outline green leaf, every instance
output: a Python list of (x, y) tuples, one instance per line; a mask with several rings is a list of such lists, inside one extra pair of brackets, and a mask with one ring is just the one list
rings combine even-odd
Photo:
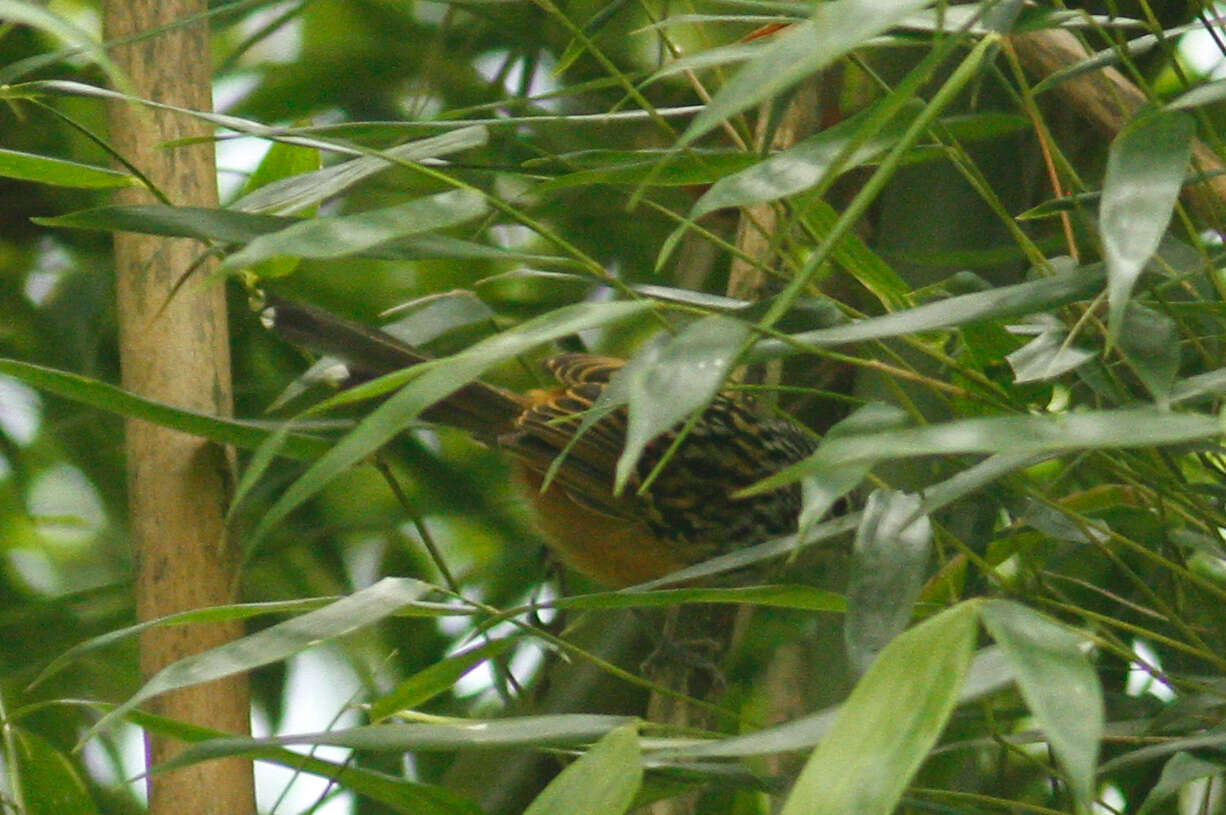
[[(688, 216), (692, 221), (721, 208), (742, 206), (786, 197), (816, 187), (820, 190), (831, 181), (830, 172), (837, 164), (839, 174), (871, 162), (896, 143), (924, 107), (918, 100), (908, 99), (884, 124), (865, 137), (860, 130), (872, 121), (875, 109), (885, 103), (880, 102), (789, 148), (774, 154), (736, 173), (724, 173), (695, 204)], [(1013, 116), (979, 114), (946, 118), (939, 123), (942, 134), (948, 138), (964, 141), (988, 139), (1015, 131), (1025, 124), (1025, 119)], [(857, 136), (863, 140), (842, 162), (837, 161)], [(925, 154), (917, 149), (911, 160), (920, 160)], [(933, 158), (943, 157), (944, 153), (938, 148)]]
[[(76, 644), (50, 662), (29, 685), (33, 687), (59, 672), (86, 653), (121, 642), (154, 627), (244, 620), (271, 614), (303, 613), (314, 610), (335, 601), (336, 597), (306, 598), (297, 600), (205, 607), (177, 613), (110, 631)], [(448, 614), (461, 614), (464, 610), (457, 608)]]
[(83, 164), (71, 161), (4, 149), (0, 149), (0, 176), (57, 186), (91, 189), (104, 189), (139, 185), (139, 181), (129, 174), (102, 167)]
[[(833, 252), (833, 258), (848, 274), (875, 296), (886, 310), (891, 311), (903, 308), (908, 304), (907, 296), (911, 291), (911, 286), (884, 260), (853, 232), (848, 232), (839, 241)], [(839, 219), (839, 212), (819, 197), (811, 197), (803, 201), (802, 216), (806, 224), (818, 235), (828, 235)]]
[[(412, 781), (356, 765), (350, 759), (340, 763), (325, 760), (315, 756), (275, 746), (251, 748), (241, 751), (246, 757), (311, 774), (335, 784), (346, 790), (386, 805), (394, 811), (408, 815), (485, 815), (484, 811), (470, 801), (444, 788)], [(134, 710), (128, 717), (148, 732), (204, 747), (229, 738), (229, 734)], [(171, 768), (165, 763), (153, 767), (152, 774), (167, 771)]]
[[(307, 174), (320, 169), (321, 155), (320, 150), (284, 142), (273, 142), (255, 169), (247, 179), (244, 189), (244, 199), (264, 189), (274, 189), (279, 183), (292, 176)], [(300, 264), (299, 258), (273, 258), (253, 267), (250, 272), (257, 278), (263, 280), (274, 279), (287, 276), (294, 272)], [(315, 215), (315, 208), (309, 204), (300, 209), (304, 216)], [(259, 211), (258, 208), (246, 208), (241, 205), (233, 208), (240, 211)], [(292, 214), (293, 209), (274, 213), (284, 215)], [(232, 501), (231, 511), (235, 507)]]
[(1169, 101), (1165, 105), (1166, 110), (1184, 110), (1209, 104), (1213, 104), (1226, 100), (1226, 79), (1219, 79), (1206, 82), (1182, 93)]
[[(93, 37), (68, 19), (44, 8), (41, 4), (11, 0), (0, 0), (0, 19), (5, 21), (6, 27), (14, 24), (26, 25), (44, 32), (76, 49), (78, 53), (84, 54), (103, 71), (111, 83), (121, 88), (131, 88), (131, 81), (108, 56), (105, 48)], [(0, 87), (11, 83), (21, 74), (17, 72), (18, 63), (0, 70)]]
[[(256, 449), (284, 426), (284, 422), (262, 422), (214, 417), (174, 407), (137, 396), (107, 383), (66, 372), (0, 357), (0, 374), (6, 374), (40, 390), (103, 410), (128, 417), (140, 419), (224, 444), (229, 444), (248, 449)], [(280, 454), (293, 458), (311, 460), (323, 455), (329, 447), (325, 441), (296, 432), (286, 435)]]
[(394, 334), (397, 338), (410, 345), (417, 346), (424, 345), (453, 330), (493, 321), (494, 313), (473, 291), (466, 289), (454, 289), (426, 295), (402, 302), (384, 311), (381, 316), (396, 319), (380, 326), (380, 330)]
[[(674, 154), (668, 150), (619, 151), (599, 150), (559, 156), (557, 160), (576, 165), (580, 168), (551, 178), (533, 188), (534, 195), (539, 195), (560, 190), (597, 184), (646, 184), (652, 186), (671, 187), (710, 184), (730, 173), (746, 168), (756, 161), (758, 157), (740, 152), (701, 150), (690, 151), (661, 166), (666, 157)], [(526, 168), (534, 166), (530, 162)]]
[(509, 307), (520, 306), (547, 306), (575, 302), (584, 299), (597, 285), (590, 277), (578, 275), (522, 268), (481, 279), (472, 285), (476, 293), (482, 300), (497, 306)]
[(390, 616), (434, 588), (416, 579), (386, 577), (369, 587), (322, 607), (221, 646), (179, 660), (165, 667), (152, 677), (129, 699), (99, 720), (82, 739), (87, 740), (148, 699), (163, 693), (243, 672), (287, 658), (317, 644), (352, 632)]
[(764, 340), (756, 343), (751, 358), (755, 360), (796, 353), (795, 344), (824, 347), (848, 344), (944, 329), (968, 323), (1023, 315), (1081, 299), (1099, 288), (1105, 278), (1105, 271), (1101, 267), (1091, 266), (1046, 278), (954, 297), (881, 316), (832, 327), (791, 335), (791, 344), (775, 340)]
[(794, 585), (764, 585), (730, 588), (689, 588), (647, 591), (627, 590), (563, 597), (549, 603), (539, 603), (540, 607), (580, 610), (604, 610), (616, 608), (635, 608), (668, 607), (696, 603), (757, 605), (765, 607), (786, 608), (814, 611), (842, 612), (847, 607), (843, 596), (833, 592), (806, 586)]
[[(868, 474), (872, 467), (872, 462), (857, 462), (845, 466), (828, 469), (813, 473), (802, 481), (803, 495), (803, 505), (797, 526), (802, 533), (823, 518), (837, 500), (855, 488)], [(875, 402), (863, 406), (831, 427), (822, 441), (822, 446), (837, 438), (903, 426), (908, 422), (908, 415), (899, 408), (880, 402)]]
[(411, 382), (365, 417), (355, 429), (338, 441), (334, 447), (288, 488), (267, 512), (248, 538), (248, 547), (254, 547), (270, 529), (293, 510), (318, 492), (340, 473), (360, 462), (400, 432), (424, 410), (478, 377), (487, 369), (549, 341), (581, 331), (602, 326), (645, 313), (652, 308), (648, 301), (586, 303), (560, 308), (482, 341), (459, 354), (414, 367), (402, 374), (413, 377)]
[(67, 813), (85, 815), (100, 812), (72, 762), (40, 735), (6, 723), (5, 730), (12, 728), (11, 744), (16, 754), (6, 756), (7, 760), (16, 763), (8, 767), (13, 782), (20, 785), (14, 792), (20, 791), (21, 797), (16, 803), (25, 805), (19, 810), (25, 815), (60, 815)]
[(643, 768), (636, 724), (627, 724), (610, 731), (585, 754), (561, 772), (534, 800), (525, 811), (523, 815), (573, 815), (581, 812), (585, 815), (620, 815), (629, 809), (642, 783)]
[(1226, 747), (1226, 734), (1217, 729), (1196, 735), (1171, 738), (1166, 741), (1139, 748), (1123, 754), (1104, 762), (1099, 768), (1099, 774), (1105, 776), (1123, 769), (1152, 762), (1158, 759), (1174, 755), (1182, 751), (1210, 751), (1219, 752)]
[(931, 551), (932, 529), (928, 516), (920, 511), (919, 496), (879, 488), (870, 494), (854, 541), (850, 568), (844, 636), (851, 665), (861, 673), (868, 670), (882, 649), (906, 628), (911, 619), (914, 605), (920, 594)]
[[(291, 178), (313, 173), (321, 169), (321, 153), (318, 149), (285, 142), (273, 142), (255, 169), (247, 178), (242, 190), (242, 194), (244, 198)], [(255, 212), (262, 212), (258, 207), (249, 208), (237, 205), (241, 198), (229, 207), (238, 211)], [(281, 211), (270, 214), (290, 215), (293, 211)]]
[(455, 190), (448, 192), (354, 215), (318, 218), (295, 223), (275, 233), (256, 238), (242, 249), (226, 258), (216, 271), (218, 275), (232, 273), (264, 260), (282, 257), (333, 259), (352, 255), (407, 237), (452, 226), (479, 216), (486, 210), (486, 203), (480, 194), (467, 190)]
[(1146, 307), (1134, 301), (1129, 303), (1124, 313), (1122, 326), (1117, 341), (1117, 347), (1158, 405), (1167, 405), (1181, 361), (1180, 338), (1175, 322), (1165, 314)]
[(336, 746), (375, 751), (401, 753), (411, 751), (499, 750), (518, 747), (541, 748), (581, 745), (602, 737), (610, 731), (634, 721), (625, 716), (577, 714), (559, 714), (498, 719), (460, 719), (436, 723), (384, 724), (281, 737), (217, 739), (191, 747), (158, 767), (164, 772), (214, 758), (241, 755), (255, 755), (269, 747), (300, 744)]
[(1103, 733), (1104, 711), (1101, 686), (1093, 667), (1081, 648), (1084, 638), (1047, 617), (1017, 603), (994, 599), (981, 606), (981, 618), (985, 627), (1002, 649), (1017, 673), (1017, 680), (1022, 696), (1041, 727), (1067, 774), (1072, 792), (1081, 805), (1088, 808), (1094, 799), (1095, 775), (1099, 745)]
[(1226, 393), (1226, 368), (1218, 368), (1205, 373), (1179, 380), (1171, 389), (1169, 400), (1172, 404), (1193, 399), (1210, 394)]
[(214, 209), (160, 205), (124, 205), (88, 209), (53, 217), (31, 219), (43, 226), (76, 228), (118, 232), (123, 231), (171, 237), (189, 237), (204, 241), (217, 241), (223, 243), (244, 243), (302, 222), (295, 218), (242, 213), (224, 209)]
[(1035, 334), (1033, 340), (1005, 357), (1014, 372), (1014, 381), (1019, 384), (1053, 379), (1079, 367), (1095, 357), (1095, 352), (1072, 345), (1068, 342), (1068, 331), (1060, 319), (1049, 313), (1030, 316), (1022, 325), (1008, 326), (1010, 332), (1016, 334)]
[[(807, 531), (804, 536), (788, 535), (735, 551), (674, 572), (666, 577), (640, 584), (637, 589), (652, 589), (667, 585), (698, 580), (764, 563), (771, 559), (794, 555), (799, 550), (853, 531), (857, 528), (861, 513), (850, 513), (818, 524)], [(1010, 453), (992, 456), (924, 490), (923, 510), (930, 514), (974, 493), (1006, 475), (1042, 462), (1051, 454)]]
[(1188, 113), (1152, 111), (1142, 114), (1127, 125), (1113, 140), (1109, 150), (1099, 215), (1099, 223), (1108, 275), (1109, 326), (1112, 338), (1119, 334), (1129, 297), (1141, 272), (1158, 247), (1169, 222), (1190, 160), (1196, 123)]
[(811, 20), (795, 24), (781, 34), (723, 85), (678, 141), (677, 147), (688, 145), (734, 115), (782, 92), (804, 78), (831, 64), (850, 51), (928, 5), (931, 0), (832, 0), (818, 4)]
[(507, 637), (482, 644), (452, 655), (432, 664), (402, 681), (395, 689), (371, 703), (368, 715), (371, 720), (377, 722), (400, 711), (416, 707), (440, 694), (450, 690), (458, 680), (481, 663), (505, 653), (517, 640), (513, 637)]
[(866, 434), (831, 440), (812, 456), (742, 490), (734, 498), (768, 492), (826, 468), (856, 462), (963, 453), (1006, 453), (1018, 455), (1086, 449), (1127, 448), (1185, 443), (1216, 438), (1222, 432), (1216, 418), (1195, 414), (1175, 414), (1150, 408), (1134, 408), (1109, 411), (967, 419), (932, 425)]
[(1168, 799), (1176, 795), (1184, 786), (1195, 780), (1218, 775), (1224, 769), (1221, 761), (1210, 761), (1187, 752), (1179, 752), (1172, 756), (1163, 767), (1162, 772), (1156, 784), (1150, 789), (1138, 811), (1138, 815), (1147, 815)]
[[(246, 243), (291, 226), (307, 223), (298, 218), (238, 212), (232, 210), (152, 205), (133, 205), (93, 208), (55, 217), (31, 219), (39, 225), (115, 231), (125, 231), (174, 237), (188, 237), (225, 244)], [(501, 249), (443, 235), (421, 235), (374, 246), (358, 252), (353, 256), (383, 259), (466, 258), (564, 265), (577, 265), (567, 258)]]
[[(869, 108), (742, 171), (722, 177), (694, 204), (689, 216), (692, 221), (721, 208), (742, 206), (774, 200), (801, 192), (820, 183), (851, 141), (872, 116), (875, 108)], [(884, 126), (870, 135), (839, 166), (843, 172), (869, 161), (886, 150), (899, 139), (923, 107), (919, 100), (909, 100)]]
[[(842, 707), (836, 706), (755, 732), (701, 742), (649, 749), (648, 760), (662, 759), (681, 760), (713, 758), (742, 758), (811, 749), (825, 737), (838, 715)], [(1014, 671), (1004, 658), (999, 648), (991, 647), (978, 651), (972, 660), (958, 697), (959, 705), (974, 701), (1008, 687), (1015, 679)]]
[(897, 637), (884, 649), (851, 694), (800, 775), (783, 808), (781, 815), (890, 815), (905, 789), (943, 730), (956, 703), (971, 657), (977, 631), (977, 605), (970, 602), (952, 607)]
[[(709, 68), (750, 60), (766, 52), (774, 42), (767, 39), (758, 39), (747, 42), (740, 42), (705, 49), (692, 54), (688, 54), (666, 63), (653, 73), (648, 81), (652, 82), (676, 74), (691, 71), (699, 71)], [(806, 20), (794, 21), (793, 25), (803, 24)]]
[[(307, 209), (341, 193), (358, 183), (401, 162), (411, 162), (450, 154), (486, 144), (489, 132), (485, 127), (473, 126), (389, 148), (372, 155), (352, 159), (321, 169), (293, 174), (258, 187), (230, 205), (231, 209), (244, 212), (287, 215)], [(284, 149), (300, 151), (306, 149), (296, 145), (274, 145), (272, 150)]]
[(675, 336), (653, 345), (636, 355), (622, 373), (628, 393), (629, 413), (625, 444), (616, 466), (615, 492), (620, 492), (634, 473), (640, 457), (649, 443), (670, 430), (692, 413), (705, 407), (721, 387), (749, 333), (749, 326), (744, 322), (721, 316), (711, 316), (697, 321)]

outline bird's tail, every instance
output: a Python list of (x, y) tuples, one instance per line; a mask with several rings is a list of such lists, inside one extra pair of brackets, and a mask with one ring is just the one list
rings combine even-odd
[[(338, 358), (346, 367), (348, 374), (343, 384), (352, 386), (398, 370), (420, 364), (431, 359), (428, 355), (385, 332), (362, 325), (311, 305), (273, 295), (265, 295), (265, 304), (260, 316), (265, 326), (289, 342), (314, 352)], [(465, 429), (481, 440), (492, 444), (512, 427), (525, 408), (524, 398), (515, 393), (475, 380), (422, 413), (427, 420)]]

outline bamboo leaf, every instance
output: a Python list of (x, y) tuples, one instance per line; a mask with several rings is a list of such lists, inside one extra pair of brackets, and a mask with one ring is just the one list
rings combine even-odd
[(899, 492), (878, 489), (869, 496), (853, 546), (848, 589), (848, 609), (844, 630), (844, 636), (852, 666), (861, 673), (869, 669), (881, 650), (907, 627), (921, 590), (930, 555), (932, 530), (928, 516), (920, 511), (920, 497)]
[(1109, 150), (1099, 215), (1099, 222), (1108, 274), (1109, 326), (1112, 338), (1117, 336), (1122, 326), (1126, 306), (1136, 282), (1146, 264), (1157, 249), (1169, 222), (1190, 160), (1195, 124), (1190, 115), (1181, 112), (1167, 113), (1158, 111), (1145, 113), (1128, 124), (1113, 140)]
[(580, 812), (590, 815), (620, 815), (629, 809), (642, 783), (643, 772), (637, 725), (627, 724), (610, 731), (582, 756), (559, 774), (533, 801), (523, 815), (569, 815)]
[(1098, 676), (1081, 648), (1083, 638), (1046, 617), (1017, 603), (994, 599), (982, 606), (981, 617), (984, 625), (1014, 667), (1022, 696), (1039, 723), (1066, 771), (1072, 792), (1082, 806), (1088, 808), (1093, 800), (1095, 791), (1095, 772), (1100, 741), (1103, 735), (1104, 705)]
[(971, 657), (978, 626), (977, 606), (965, 602), (944, 611), (892, 640), (858, 683), (802, 771), (783, 808), (782, 815), (890, 815), (908, 784), (945, 726), (957, 700)]
[(716, 94), (678, 141), (677, 147), (688, 145), (733, 116), (787, 89), (805, 77), (815, 73), (865, 42), (930, 4), (930, 0), (833, 0), (818, 4), (812, 19), (791, 26), (737, 72)]

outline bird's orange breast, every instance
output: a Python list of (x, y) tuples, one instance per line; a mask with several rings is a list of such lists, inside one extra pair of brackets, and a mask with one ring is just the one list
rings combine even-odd
[(674, 546), (654, 534), (645, 521), (613, 517), (580, 504), (555, 484), (541, 492), (541, 475), (525, 467), (519, 467), (519, 479), (536, 511), (539, 526), (554, 551), (565, 564), (607, 586), (617, 588), (632, 585), (661, 577), (691, 564), (679, 557)]

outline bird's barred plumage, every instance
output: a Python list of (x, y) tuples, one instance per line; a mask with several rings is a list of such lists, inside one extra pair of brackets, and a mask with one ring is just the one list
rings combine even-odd
[[(538, 496), (538, 505), (548, 502), (542, 520), (556, 542), (565, 560), (603, 582), (619, 584), (657, 577), (683, 566), (795, 530), (802, 502), (797, 484), (742, 500), (732, 494), (810, 455), (817, 446), (811, 434), (794, 422), (771, 413), (747, 397), (720, 392), (645, 491), (638, 489), (674, 444), (680, 426), (654, 439), (645, 449), (629, 485), (620, 496), (613, 493), (614, 471), (625, 440), (626, 416), (624, 407), (604, 415), (577, 440), (571, 437), (624, 363), (620, 359), (573, 353), (552, 358), (545, 364), (558, 385), (521, 394), (478, 381), (464, 387), (424, 414), (429, 420), (470, 430), (478, 439), (505, 448), (519, 461), (536, 487), (559, 455), (564, 456), (553, 474), (553, 495)], [(269, 327), (295, 344), (342, 359), (358, 381), (423, 362), (427, 356), (389, 335), (294, 301), (271, 297), (263, 319)], [(575, 519), (557, 517), (569, 502), (579, 513)], [(570, 501), (558, 501), (557, 490), (562, 490)]]

